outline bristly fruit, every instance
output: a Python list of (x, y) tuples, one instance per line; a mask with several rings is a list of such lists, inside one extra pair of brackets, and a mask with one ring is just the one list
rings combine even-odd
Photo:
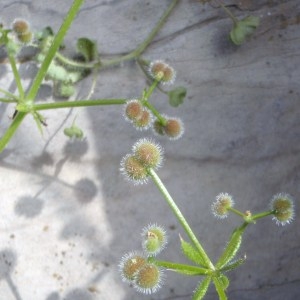
[(151, 62), (149, 68), (149, 73), (150, 75), (153, 79), (158, 81), (163, 84), (173, 84), (175, 80), (176, 76), (176, 73), (174, 69), (162, 60), (158, 60)]

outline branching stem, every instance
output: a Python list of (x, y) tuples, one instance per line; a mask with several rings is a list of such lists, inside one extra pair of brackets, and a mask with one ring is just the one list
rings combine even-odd
[(153, 169), (149, 169), (149, 173), (152, 179), (167, 202), (169, 206), (175, 215), (189, 237), (201, 255), (206, 265), (209, 269), (214, 270), (214, 266), (207, 255), (205, 251), (193, 232), (180, 210), (169, 193), (160, 179), (156, 173)]

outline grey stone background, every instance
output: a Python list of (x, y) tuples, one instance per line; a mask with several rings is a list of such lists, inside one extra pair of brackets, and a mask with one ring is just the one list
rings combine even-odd
[[(210, 211), (211, 203), (219, 192), (227, 192), (233, 195), (238, 209), (258, 212), (266, 209), (272, 196), (279, 192), (286, 192), (294, 196), (297, 216), (299, 206), (300, 150), (300, 53), (300, 1), (224, 1), (239, 18), (250, 13), (261, 18), (261, 25), (253, 38), (239, 48), (231, 44), (227, 36), (232, 23), (221, 9), (188, 0), (181, 1), (144, 55), (148, 59), (165, 59), (178, 71), (176, 85), (185, 85), (188, 90), (187, 100), (178, 108), (170, 108), (165, 96), (157, 92), (152, 98), (155, 106), (162, 112), (181, 117), (185, 124), (185, 135), (175, 143), (158, 137), (166, 152), (164, 165), (158, 173), (213, 260), (217, 259), (234, 227), (240, 224), (239, 218), (233, 215), (223, 221), (215, 220)], [(0, 211), (0, 300), (11, 300), (182, 299), (190, 299), (199, 278), (190, 278), (167, 272), (163, 288), (156, 294), (149, 296), (139, 294), (122, 282), (118, 273), (118, 263), (124, 253), (140, 248), (139, 240), (141, 229), (152, 221), (165, 226), (169, 234), (169, 245), (159, 258), (182, 262), (186, 261), (180, 252), (178, 234), (185, 235), (153, 184), (134, 186), (125, 181), (119, 173), (119, 162), (139, 137), (152, 137), (152, 132), (136, 132), (122, 117), (122, 107), (94, 107), (84, 109), (45, 111), (48, 125), (42, 138), (31, 117), (27, 117), (23, 125), (0, 157), (1, 192)], [(300, 256), (299, 217), (289, 225), (279, 228), (269, 216), (246, 229), (240, 255), (248, 254), (246, 263), (238, 269), (228, 274), (231, 282), (228, 292), (229, 299), (255, 299), (290, 300), (300, 298)], [(88, 0), (82, 8), (65, 40), (67, 51), (73, 51), (77, 37), (85, 36), (96, 40), (102, 54), (123, 54), (131, 50), (144, 39), (170, 1), (114, 1)], [(23, 1), (1, 0), (1, 22), (9, 24), (17, 17), (27, 18), (35, 30), (48, 25), (57, 31), (72, 0), (41, 0)], [(104, 71), (99, 76), (93, 98), (138, 98), (147, 81), (133, 61)], [(61, 130), (70, 125), (77, 114), (77, 124), (84, 129), (86, 138), (80, 142), (69, 142)], [(0, 86), (14, 92), (16, 88), (8, 64), (2, 63), (0, 67)], [(1, 104), (1, 135), (9, 124), (15, 107)], [(27, 63), (19, 65), (25, 84), (29, 85), (35, 70), (34, 64)], [(92, 81), (90, 76), (78, 85), (78, 99), (86, 97)], [(51, 89), (46, 82), (40, 93), (41, 101), (51, 100)], [(211, 287), (205, 299), (218, 299), (215, 291)]]

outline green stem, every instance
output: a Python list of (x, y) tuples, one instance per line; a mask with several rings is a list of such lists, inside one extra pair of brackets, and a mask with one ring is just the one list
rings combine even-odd
[(144, 102), (148, 101), (148, 100), (159, 83), (159, 82), (160, 81), (154, 80), (150, 87), (148, 88), (150, 89), (147, 89), (143, 96), (143, 97), (142, 101)]
[(160, 122), (163, 126), (165, 126), (167, 122), (167, 120), (163, 117), (161, 115), (155, 108), (152, 104), (147, 101), (143, 103), (145, 107), (147, 107)]
[(156, 25), (145, 40), (134, 50), (126, 55), (120, 57), (115, 59), (112, 59), (108, 61), (102, 61), (102, 66), (105, 67), (112, 66), (120, 63), (126, 61), (139, 57), (142, 54), (152, 41), (158, 32), (162, 27), (166, 21), (168, 17), (177, 4), (179, 0), (173, 0), (169, 7), (167, 9), (162, 16)]
[(167, 261), (164, 261), (154, 260), (154, 263), (158, 266), (163, 267), (170, 270), (179, 271), (186, 271), (194, 274), (195, 275), (207, 275), (212, 273), (211, 270), (204, 268), (183, 264), (175, 263)]
[(219, 4), (228, 15), (236, 26), (237, 22), (238, 24), (238, 20), (232, 13), (221, 1), (217, 1)]
[(83, 63), (75, 61), (66, 57), (60, 53), (58, 51), (55, 56), (57, 60), (61, 62), (62, 64), (67, 66), (68, 67), (76, 69), (85, 69), (83, 70), (89, 69), (93, 69), (100, 65), (100, 62), (86, 63), (83, 62)]
[(125, 104), (127, 100), (125, 99), (99, 99), (95, 100), (90, 100), (70, 101), (66, 101), (49, 103), (35, 104), (32, 105), (31, 110), (36, 111), (54, 109), (63, 108), (84, 107), (92, 106), (107, 105), (120, 105)]
[(267, 211), (265, 212), (264, 212), (253, 215), (251, 219), (254, 221), (255, 220), (268, 216), (274, 214), (274, 211)]
[(67, 31), (71, 25), (77, 13), (84, 1), (85, 0), (74, 0), (74, 1), (59, 30), (54, 38), (52, 45), (51, 45), (47, 54), (37, 74), (31, 87), (26, 96), (26, 100), (27, 99), (33, 102), (37, 94), (41, 84), (45, 76), (50, 64), (61, 44), (65, 36)]
[(0, 140), (0, 153), (1, 153), (8, 143), (20, 125), (27, 113), (23, 112), (18, 112), (10, 126)]
[(205, 262), (207, 267), (214, 271), (214, 266), (207, 255), (200, 243), (194, 234), (188, 223), (181, 212), (162, 182), (158, 176), (153, 169), (149, 168), (149, 174), (167, 202), (170, 207), (180, 223), (195, 246), (199, 252)]
[(13, 55), (8, 52), (8, 56), (10, 64), (11, 65), (14, 76), (14, 80), (15, 79), (19, 94), (19, 101), (23, 101), (24, 99), (24, 90), (22, 85), (20, 76), (17, 68), (15, 59)]
[(242, 217), (243, 218), (245, 218), (246, 215), (240, 211), (232, 207), (229, 207), (228, 210)]
[(167, 121), (164, 117), (161, 116), (161, 115), (155, 108), (148, 100), (152, 94), (156, 87), (158, 87), (159, 82), (155, 80), (143, 96), (141, 101), (144, 106), (147, 107), (160, 122), (161, 124), (165, 125)]

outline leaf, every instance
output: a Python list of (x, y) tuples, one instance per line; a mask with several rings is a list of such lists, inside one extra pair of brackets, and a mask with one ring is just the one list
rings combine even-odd
[(195, 291), (192, 299), (195, 300), (199, 300), (203, 299), (207, 291), (211, 281), (211, 276), (208, 276), (202, 280), (198, 286)]
[(180, 238), (181, 242), (181, 247), (184, 255), (190, 260), (196, 264), (203, 266), (206, 266), (205, 261), (202, 257), (200, 253), (189, 243)]
[(213, 279), (216, 289), (217, 292), (219, 296), (219, 300), (227, 300), (227, 298), (223, 284), (223, 280), (218, 276), (214, 276)]
[(223, 288), (223, 290), (226, 290), (227, 289), (229, 285), (229, 281), (228, 277), (223, 274), (220, 273), (218, 277), (219, 281)]
[(36, 34), (36, 38), (40, 41), (44, 40), (45, 39), (50, 36), (54, 36), (54, 32), (52, 28), (48, 26), (44, 28), (43, 27), (42, 31), (37, 32)]
[(237, 45), (241, 45), (245, 40), (248, 37), (253, 34), (256, 29), (258, 26), (260, 21), (258, 17), (253, 16), (249, 16), (237, 22), (234, 26), (230, 33), (230, 37), (232, 42)]
[(83, 138), (83, 131), (78, 127), (74, 125), (70, 126), (72, 127), (66, 128), (64, 130), (64, 134), (70, 138), (74, 138), (81, 139)]
[(9, 40), (8, 34), (12, 31), (8, 29), (6, 30), (2, 30), (4, 29), (0, 28), (0, 45), (5, 44), (7, 44)]
[(95, 61), (99, 59), (99, 56), (97, 46), (95, 42), (87, 38), (79, 38), (77, 41), (77, 50), (84, 58), (86, 62), (88, 62)]
[(54, 85), (54, 94), (56, 97), (67, 98), (71, 97), (75, 92), (75, 88), (73, 84), (72, 83), (68, 83), (56, 81)]
[(207, 275), (208, 271), (207, 269), (200, 268), (197, 270), (180, 269), (172, 269), (173, 272), (174, 270), (174, 272), (189, 276), (196, 276)]
[(230, 271), (238, 267), (244, 263), (246, 259), (246, 255), (245, 257), (234, 261), (226, 265), (219, 270), (223, 272), (226, 271), (224, 272), (229, 271)]
[(219, 259), (216, 265), (216, 269), (220, 269), (229, 263), (235, 256), (240, 247), (242, 240), (242, 235), (244, 231), (245, 228), (239, 228), (233, 232), (229, 241), (223, 253)]
[(44, 126), (48, 126), (47, 125), (45, 121), (45, 118), (39, 113), (37, 111), (33, 111), (32, 114), (33, 117), (37, 125), (39, 131), (42, 136), (43, 136), (43, 132), (42, 125)]
[(178, 107), (179, 105), (183, 103), (184, 99), (186, 96), (187, 91), (185, 87), (178, 87), (168, 92), (169, 100), (169, 104), (174, 107)]

